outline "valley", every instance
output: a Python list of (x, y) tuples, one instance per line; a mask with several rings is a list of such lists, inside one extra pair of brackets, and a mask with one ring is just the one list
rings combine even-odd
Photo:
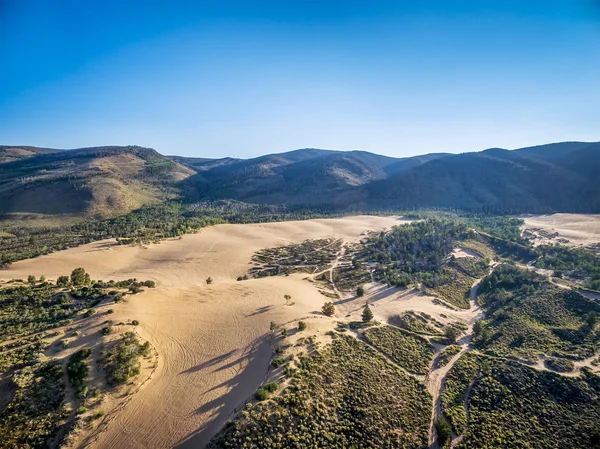
[[(270, 223), (208, 226), (197, 233), (147, 244), (119, 245), (112, 238), (28, 260), (19, 261), (0, 273), (0, 289), (12, 279), (25, 279), (31, 274), (53, 281), (81, 266), (95, 279), (122, 281), (133, 278), (153, 280), (156, 286), (112, 304), (110, 299), (96, 307), (100, 313), (83, 321), (71, 347), (80, 347), (79, 339), (100, 349), (105, 344), (98, 331), (109, 307), (111, 323), (120, 323), (109, 340), (116, 341), (135, 320), (135, 335), (152, 346), (152, 355), (125, 394), (102, 385), (101, 370), (91, 370), (89, 382), (103, 392), (92, 408), (100, 417), (72, 433), (66, 447), (200, 447), (210, 444), (217, 447), (243, 436), (230, 434), (232, 427), (221, 428), (230, 420), (242, 419), (237, 413), (255, 403), (253, 396), (259, 387), (274, 382), (281, 384), (274, 397), (287, 397), (299, 373), (323, 369), (308, 362), (334, 344), (335, 352), (326, 356), (341, 361), (355, 351), (358, 358), (397, 370), (429, 394), (414, 396), (423, 427), (414, 436), (410, 447), (421, 447), (416, 441), (428, 441), (429, 447), (438, 447), (438, 419), (458, 419), (447, 403), (446, 382), (466, 355), (511, 362), (542, 372), (556, 371), (549, 367), (550, 353), (541, 347), (546, 357), (531, 358), (539, 346), (508, 356), (501, 340), (490, 339), (497, 325), (504, 326), (503, 335), (513, 335), (512, 324), (490, 321), (486, 301), (482, 310), (478, 293), (480, 282), (508, 260), (502, 255), (486, 261), (487, 269), (477, 268), (499, 243), (453, 222), (417, 221), (396, 216), (352, 216), (340, 218)], [(597, 354), (589, 345), (575, 346), (567, 340), (551, 342), (558, 350), (581, 351), (573, 371), (558, 375), (573, 378), (582, 375), (584, 368), (598, 376)], [(424, 252), (398, 266), (382, 260), (378, 248), (403, 239), (420, 244)], [(468, 283), (465, 306), (456, 290), (443, 290), (443, 296), (436, 294), (456, 272)], [(449, 439), (457, 447), (482, 436), (466, 432), (457, 421), (450, 421), (453, 427)], [(449, 238), (438, 258), (422, 244), (437, 245), (429, 239), (429, 226), (436, 226), (436, 239)], [(263, 413), (273, 413), (273, 401), (256, 402), (255, 420)], [(333, 302), (333, 316), (324, 316), (321, 309), (327, 301)], [(374, 319), (365, 325), (362, 316), (367, 303)], [(408, 276), (401, 271), (417, 265), (423, 272)], [(415, 352), (420, 345), (430, 346), (433, 352)], [(469, 394), (462, 400), (468, 417)], [(405, 285), (399, 289), (376, 280)], [(64, 360), (73, 352), (69, 350), (57, 355)], [(91, 351), (93, 360), (100, 357), (99, 349)], [(372, 242), (368, 253), (363, 249), (365, 242)], [(357, 286), (364, 286), (362, 296), (356, 294)], [(385, 254), (395, 256), (389, 245)], [(67, 332), (66, 328), (57, 328), (58, 334)], [(309, 383), (302, 388), (317, 388)]]

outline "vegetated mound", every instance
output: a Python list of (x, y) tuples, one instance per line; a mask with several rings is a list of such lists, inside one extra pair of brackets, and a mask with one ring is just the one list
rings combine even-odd
[[(132, 280), (114, 282), (91, 281), (84, 269), (78, 268), (69, 276), (60, 276), (55, 282), (29, 275), (28, 280), (14, 279), (0, 289), (0, 375), (3, 398), (0, 404), (0, 447), (38, 448), (60, 446), (77, 421), (84, 420), (82, 415), (101, 404), (100, 391), (96, 388), (93, 395), (88, 380), (94, 338), (90, 329), (98, 330), (92, 321), (99, 312), (96, 308), (101, 302), (120, 301), (126, 288), (132, 293), (141, 291), (141, 286), (154, 287), (154, 281), (139, 282)], [(139, 373), (139, 358), (149, 355), (150, 343), (141, 344), (133, 333), (128, 333), (131, 345), (116, 354), (122, 357), (106, 357), (111, 367), (111, 377), (117, 371), (123, 379)], [(80, 349), (68, 355), (71, 345)], [(84, 418), (90, 423), (95, 417), (91, 414)], [(63, 361), (68, 361), (65, 371)], [(132, 368), (124, 374), (125, 368)]]
[(423, 384), (396, 368), (375, 351), (363, 343), (349, 336), (342, 336), (334, 339), (330, 346), (311, 356), (302, 356), (298, 370), (294, 374), (290, 385), (279, 397), (253, 405), (248, 405), (233, 422), (229, 423), (208, 447), (213, 448), (241, 447), (245, 446), (267, 448), (308, 447), (346, 448), (353, 447), (388, 447), (421, 448), (427, 445), (432, 403), (431, 397)]
[(592, 357), (600, 341), (600, 332), (597, 328), (597, 318), (600, 314), (600, 305), (586, 298), (575, 291), (554, 286), (544, 278), (532, 272), (508, 265), (502, 265), (482, 281), (478, 291), (479, 295), (478, 300), (482, 308), (486, 313), (486, 319), (476, 324), (474, 342), (475, 347), (495, 356), (516, 357), (536, 361), (539, 356), (550, 356), (581, 359)]
[(191, 169), (181, 166), (151, 149), (133, 146), (129, 147), (106, 147), (88, 148), (35, 155), (28, 158), (0, 164), (0, 213), (11, 214), (47, 214), (102, 218), (118, 216), (147, 204), (155, 204), (177, 196), (179, 192), (176, 184), (194, 173)]
[(443, 412), (449, 419), (458, 435), (465, 434), (458, 448), (528, 447), (561, 448), (567, 446), (573, 448), (595, 448), (600, 444), (600, 434), (598, 426), (600, 419), (600, 378), (584, 368), (581, 376), (574, 378), (566, 377), (550, 372), (539, 371), (514, 362), (502, 361), (472, 354), (464, 354), (452, 368), (447, 377), (442, 397)]
[(392, 326), (381, 326), (367, 329), (363, 334), (366, 340), (397, 363), (401, 367), (413, 373), (420, 374), (427, 374), (435, 351), (433, 347), (427, 340), (422, 337)]

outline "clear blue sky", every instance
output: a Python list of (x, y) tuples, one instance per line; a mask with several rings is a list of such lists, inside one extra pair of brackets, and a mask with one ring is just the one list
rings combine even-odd
[(445, 151), (460, 152), (495, 147), (514, 148), (533, 144), (570, 140), (600, 140), (600, 2), (591, 0), (524, 0), (304, 1), (286, 0), (208, 1), (60, 0), (0, 0), (0, 143), (69, 148), (112, 144), (152, 146), (162, 153), (204, 157), (236, 156), (245, 157), (306, 147), (365, 150), (396, 156)]

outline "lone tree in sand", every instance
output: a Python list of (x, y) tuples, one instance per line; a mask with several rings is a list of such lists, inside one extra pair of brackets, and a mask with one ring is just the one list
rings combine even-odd
[(334, 306), (332, 302), (326, 302), (321, 309), (323, 314), (330, 317), (333, 316), (333, 315), (335, 311)]
[(286, 302), (286, 305), (289, 305), (289, 301), (291, 300), (291, 296), (288, 294), (287, 294), (283, 296), (285, 297), (284, 298)]
[(299, 321), (298, 324), (298, 330), (300, 331), (304, 331), (307, 327), (307, 326), (306, 322), (302, 321)]
[(212, 277), (209, 276), (206, 280), (206, 284), (208, 285), (212, 284), (213, 280)]
[(362, 314), (362, 318), (363, 322), (367, 323), (371, 321), (373, 318), (373, 314), (370, 308), (367, 303), (364, 308)]
[(77, 268), (72, 271), (71, 276), (71, 280), (72, 284), (77, 286), (81, 285), (85, 285), (90, 283), (90, 277), (83, 268)]
[(364, 287), (361, 285), (357, 287), (357, 289), (356, 293), (358, 297), (360, 297), (364, 296), (365, 290), (364, 292)]

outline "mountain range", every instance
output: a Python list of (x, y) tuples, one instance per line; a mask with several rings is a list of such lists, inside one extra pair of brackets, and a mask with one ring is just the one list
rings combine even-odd
[(144, 205), (176, 200), (187, 202), (229, 199), (261, 204), (284, 204), (300, 208), (319, 208), (340, 211), (358, 211), (435, 207), (499, 213), (600, 212), (600, 142), (564, 142), (512, 150), (495, 148), (477, 152), (458, 154), (437, 153), (405, 158), (395, 158), (362, 151), (338, 151), (315, 149), (303, 149), (249, 159), (224, 158), (218, 159), (165, 156), (152, 149), (135, 146), (116, 146), (61, 150), (23, 146), (0, 146), (0, 213), (6, 215), (60, 215), (89, 218), (103, 218), (121, 215)]

